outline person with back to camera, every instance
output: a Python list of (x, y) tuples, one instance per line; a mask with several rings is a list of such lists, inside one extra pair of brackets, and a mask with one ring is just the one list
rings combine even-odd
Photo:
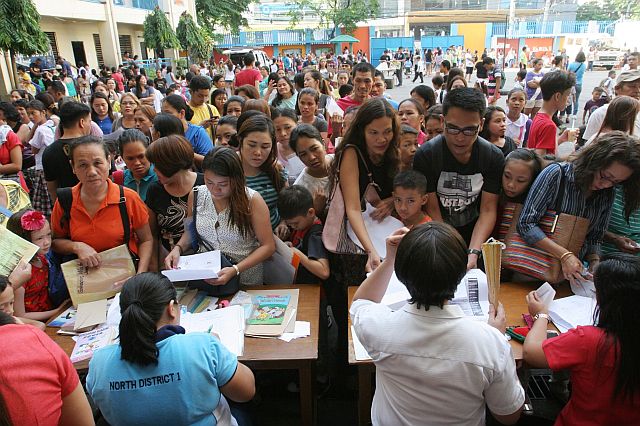
[[(519, 419), (525, 398), (523, 389), (519, 382), (510, 346), (503, 336), (506, 326), (505, 311), (501, 304), (496, 308), (491, 304), (488, 324), (467, 318), (458, 306), (449, 304), (467, 268), (467, 245), (454, 228), (444, 223), (431, 222), (411, 228), (401, 228), (387, 238), (387, 256), (380, 266), (361, 284), (354, 296), (350, 311), (353, 326), (358, 337), (376, 365), (376, 389), (371, 410), (372, 425), (409, 425), (432, 424), (484, 425), (486, 406), (497, 421), (503, 424), (515, 424)], [(380, 303), (394, 270), (399, 281), (405, 285), (411, 297), (408, 303), (396, 311)]]
[(530, 292), (526, 297), (529, 312), (536, 319), (524, 342), (524, 360), (533, 368), (550, 368), (555, 371), (569, 369), (572, 387), (571, 397), (556, 419), (555, 426), (574, 425), (640, 425), (640, 366), (638, 362), (640, 351), (637, 335), (640, 319), (638, 315), (637, 302), (640, 297), (640, 258), (629, 254), (612, 254), (604, 257), (595, 272), (593, 281), (595, 286), (597, 306), (593, 325), (579, 326), (551, 339), (546, 339), (549, 308), (541, 302), (535, 291)]
[(180, 308), (175, 287), (165, 276), (153, 273), (146, 273), (133, 277), (124, 284), (120, 299), (120, 310), (122, 317), (119, 326), (120, 343), (97, 350), (90, 361), (86, 384), (88, 392), (102, 413), (106, 421), (113, 425), (129, 424), (146, 425), (237, 425), (225, 398), (239, 402), (249, 401), (255, 395), (255, 379), (250, 369), (237, 361), (237, 357), (228, 351), (214, 335), (207, 333), (195, 333), (185, 334), (185, 329), (180, 326)]

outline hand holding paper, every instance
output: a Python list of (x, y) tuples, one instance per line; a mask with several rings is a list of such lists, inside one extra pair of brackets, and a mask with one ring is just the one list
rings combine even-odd
[(213, 279), (218, 278), (218, 272), (221, 272), (220, 250), (214, 250), (214, 251), (196, 254), (188, 256), (181, 256), (177, 268), (162, 271), (162, 273), (173, 282), (180, 281), (185, 281), (207, 279)]

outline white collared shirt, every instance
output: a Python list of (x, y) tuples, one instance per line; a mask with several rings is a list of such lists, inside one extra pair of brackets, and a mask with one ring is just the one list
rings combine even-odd
[(384, 305), (361, 299), (353, 302), (350, 311), (352, 321), (357, 335), (376, 365), (376, 389), (371, 411), (373, 425), (485, 425), (485, 403), (495, 415), (508, 415), (517, 411), (524, 403), (524, 391), (518, 380), (510, 346), (498, 330), (486, 324), (465, 317), (458, 306), (446, 305), (441, 309), (432, 305), (427, 312), (423, 306), (420, 310), (413, 304), (407, 304), (396, 312)]

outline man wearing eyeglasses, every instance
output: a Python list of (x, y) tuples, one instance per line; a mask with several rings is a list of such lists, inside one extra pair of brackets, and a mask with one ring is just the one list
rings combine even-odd
[(484, 93), (472, 88), (461, 88), (448, 93), (443, 102), (444, 132), (421, 146), (415, 155), (413, 168), (426, 176), (428, 197), (427, 206), (427, 213), (435, 220), (443, 221), (455, 227), (469, 245), (467, 269), (476, 268), (481, 249), (481, 244), (488, 239), (495, 225), (504, 161), (504, 156), (498, 148), (478, 135), (483, 125), (483, 116), (486, 103)]

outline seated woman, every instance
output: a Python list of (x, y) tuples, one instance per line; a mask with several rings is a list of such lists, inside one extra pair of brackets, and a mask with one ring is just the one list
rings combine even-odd
[(224, 268), (218, 273), (219, 278), (205, 281), (211, 285), (223, 285), (239, 274), (241, 285), (263, 285), (263, 270), (262, 263), (275, 252), (275, 243), (269, 219), (269, 211), (265, 202), (258, 192), (247, 187), (241, 162), (234, 150), (218, 146), (206, 156), (203, 165), (205, 184), (197, 187), (189, 194), (187, 216), (195, 222), (194, 232), (184, 232), (165, 260), (165, 266), (170, 269), (178, 265), (180, 255), (196, 245), (198, 252), (220, 250), (233, 266)]
[(627, 254), (615, 254), (604, 257), (593, 275), (599, 316), (593, 326), (580, 326), (552, 339), (546, 339), (549, 307), (544, 305), (534, 290), (526, 296), (528, 308), (535, 321), (524, 342), (524, 360), (534, 368), (550, 368), (555, 371), (569, 369), (572, 386), (571, 397), (557, 418), (555, 425), (640, 425), (640, 348), (637, 342), (637, 332), (640, 322), (638, 315), (637, 302), (640, 297), (640, 258)]
[(146, 152), (149, 142), (148, 138), (140, 130), (134, 129), (128, 129), (121, 134), (118, 139), (119, 152), (127, 167), (124, 171), (118, 170), (113, 173), (113, 180), (117, 183), (133, 190), (137, 192), (142, 200), (145, 201), (148, 189), (153, 183), (159, 181), (153, 167), (146, 157)]
[[(70, 147), (69, 156), (72, 168), (80, 183), (70, 189), (71, 202), (68, 215), (61, 201), (59, 192), (50, 221), (54, 237), (52, 244), (53, 251), (63, 255), (75, 254), (84, 267), (97, 267), (101, 264), (100, 252), (125, 244), (139, 259), (137, 271), (144, 272), (148, 270), (153, 245), (146, 207), (136, 192), (128, 188), (121, 188), (109, 179), (109, 172), (111, 163), (108, 149), (100, 139), (93, 136), (87, 136), (77, 139)], [(130, 228), (124, 230), (120, 204), (124, 200)]]
[[(576, 279), (582, 279), (583, 267), (582, 260), (586, 260), (592, 273), (599, 260), (600, 247), (610, 217), (614, 196), (614, 186), (619, 185), (623, 187), (626, 199), (625, 211), (630, 212), (637, 209), (640, 205), (640, 141), (636, 138), (619, 131), (614, 131), (601, 136), (588, 146), (580, 150), (572, 160), (565, 163), (549, 165), (542, 171), (532, 186), (523, 207), (517, 226), (517, 231), (528, 244), (543, 250), (561, 261), (562, 269), (565, 278), (572, 282)], [(584, 245), (579, 253), (573, 253), (550, 239), (538, 225), (546, 210), (554, 208), (561, 183), (564, 183), (564, 197), (561, 207), (562, 213), (584, 217), (590, 221)]]
[(253, 398), (255, 391), (254, 377), (250, 369), (237, 361), (237, 357), (229, 352), (211, 333), (195, 333), (185, 334), (184, 328), (180, 327), (180, 309), (175, 288), (167, 278), (159, 274), (145, 273), (129, 279), (123, 287), (120, 299), (120, 311), (122, 316), (119, 326), (120, 342), (95, 352), (90, 362), (86, 385), (88, 392), (109, 424), (162, 424), (183, 425), (206, 424), (235, 424), (225, 397), (238, 402), (246, 402)]
[[(380, 266), (359, 286), (354, 296), (350, 311), (352, 323), (358, 337), (376, 365), (376, 390), (371, 410), (372, 425), (413, 425), (424, 424), (427, 418), (429, 424), (452, 424), (479, 425), (485, 423), (485, 406), (501, 424), (514, 424), (520, 416), (525, 396), (518, 379), (510, 345), (503, 336), (506, 326), (505, 312), (501, 304), (496, 308), (490, 307), (488, 324), (467, 318), (459, 307), (449, 303), (467, 270), (467, 245), (452, 226), (440, 222), (430, 222), (411, 229), (402, 228), (387, 238), (387, 256)], [(396, 311), (380, 303), (394, 271), (398, 279), (406, 286), (411, 298), (408, 303)]]

